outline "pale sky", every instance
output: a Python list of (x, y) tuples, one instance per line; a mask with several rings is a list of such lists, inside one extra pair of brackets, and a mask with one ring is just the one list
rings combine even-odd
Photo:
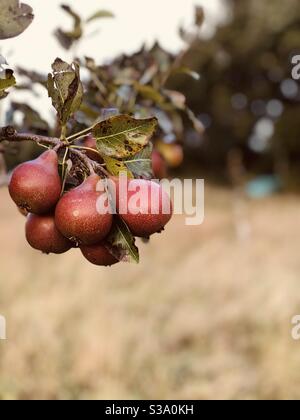
[[(145, 42), (150, 46), (157, 38), (165, 48), (174, 52), (181, 50), (183, 43), (178, 36), (178, 29), (181, 24), (187, 27), (193, 22), (195, 4), (204, 6), (206, 13), (206, 22), (203, 29), (205, 34), (212, 33), (216, 23), (223, 20), (226, 16), (226, 12), (221, 0), (85, 0), (22, 0), (34, 8), (35, 18), (31, 26), (19, 37), (9, 40), (2, 41), (0, 45), (0, 51), (7, 59), (11, 68), (20, 65), (25, 68), (48, 73), (52, 63), (57, 56), (67, 61), (71, 61), (73, 57), (72, 53), (63, 50), (52, 35), (55, 29), (60, 26), (67, 30), (71, 28), (71, 20), (58, 6), (63, 3), (69, 4), (84, 17), (88, 17), (99, 9), (106, 9), (111, 11), (116, 15), (116, 19), (103, 19), (90, 24), (88, 28), (88, 34), (100, 30), (95, 36), (90, 36), (81, 43), (76, 51), (79, 56), (86, 55), (95, 58), (99, 64), (116, 55), (124, 52), (129, 53), (135, 51)], [(21, 95), (17, 93), (17, 98)]]
[(207, 15), (206, 24), (203, 30), (210, 31), (214, 26), (215, 22), (223, 18), (224, 14), (224, 8), (221, 0), (91, 0), (22, 0), (34, 7), (35, 19), (31, 27), (19, 37), (1, 42), (0, 48), (3, 55), (6, 55), (10, 65), (21, 64), (27, 68), (38, 69), (48, 71), (51, 63), (57, 55), (70, 60), (71, 55), (62, 50), (51, 35), (57, 26), (61, 25), (69, 30), (71, 20), (58, 6), (63, 3), (70, 4), (74, 9), (79, 11), (86, 18), (99, 9), (109, 9), (116, 15), (116, 19), (106, 19), (95, 22), (89, 26), (89, 33), (100, 30), (98, 34), (85, 40), (79, 48), (78, 52), (95, 57), (100, 62), (123, 52), (131, 52), (139, 48), (144, 41), (150, 44), (156, 39), (160, 40), (164, 47), (170, 50), (175, 51), (181, 48), (182, 43), (178, 35), (178, 28), (180, 24), (188, 25), (193, 21), (194, 5), (204, 5)]

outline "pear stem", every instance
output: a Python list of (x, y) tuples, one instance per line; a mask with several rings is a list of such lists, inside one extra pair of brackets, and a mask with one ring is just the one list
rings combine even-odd
[(96, 153), (100, 156), (98, 157), (102, 157), (100, 153), (95, 149), (87, 147), (81, 146), (77, 146), (74, 145), (70, 146), (70, 149), (75, 149), (79, 150), (88, 151), (95, 153)]
[(93, 126), (88, 128), (84, 130), (82, 130), (82, 131), (68, 137), (67, 136), (67, 141), (70, 143), (81, 138), (87, 136), (85, 135), (89, 135), (92, 131), (94, 127), (95, 126)]

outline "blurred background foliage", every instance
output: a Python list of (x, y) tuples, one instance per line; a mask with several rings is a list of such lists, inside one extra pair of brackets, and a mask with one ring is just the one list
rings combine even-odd
[(224, 169), (231, 165), (233, 157), (239, 155), (241, 163), (249, 174), (278, 174), (286, 187), (299, 186), (299, 125), (297, 119), (299, 108), (300, 93), (298, 83), (291, 79), (292, 64), (290, 59), (300, 51), (300, 3), (293, 0), (283, 2), (275, 0), (267, 1), (252, 0), (245, 2), (234, 0), (226, 0), (231, 11), (228, 23), (218, 29), (214, 37), (208, 40), (197, 39), (192, 42), (183, 58), (185, 65), (200, 73), (201, 78), (198, 82), (180, 79), (172, 80), (171, 85), (185, 92), (190, 105), (196, 112), (206, 127), (206, 134), (197, 140), (192, 133), (187, 135), (185, 144), (189, 159), (196, 161), (196, 165), (206, 169), (214, 176), (227, 177), (230, 172), (224, 173)]
[[(200, 29), (204, 18), (202, 9), (197, 7), (194, 27), (181, 28), (179, 34), (186, 43), (185, 49), (176, 56), (166, 51), (157, 43), (151, 48), (144, 47), (131, 56), (123, 55), (104, 65), (97, 63), (97, 57), (76, 57), (76, 46), (85, 35), (85, 26), (96, 19), (113, 18), (113, 14), (106, 10), (97, 11), (88, 18), (83, 18), (69, 6), (63, 5), (63, 10), (74, 20), (74, 28), (70, 32), (59, 27), (54, 34), (64, 49), (74, 49), (74, 56), (80, 61), (86, 89), (86, 96), (79, 115), (80, 127), (74, 125), (70, 130), (75, 130), (89, 126), (98, 118), (103, 108), (117, 108), (122, 112), (142, 116), (157, 115), (161, 124), (156, 140), (157, 147), (172, 167), (181, 165), (181, 173), (192, 172), (222, 182), (232, 182), (232, 178), (250, 179), (257, 175), (276, 176), (276, 182), (286, 188), (299, 188), (299, 164), (300, 152), (298, 138), (299, 127), (297, 116), (300, 99), (299, 85), (291, 76), (292, 67), (291, 58), (300, 51), (300, 4), (295, 0), (280, 1), (276, 0), (241, 2), (237, 0), (225, 0), (229, 10), (227, 22), (218, 27), (213, 38), (203, 39)], [(12, 102), (7, 115), (7, 123), (17, 125), (22, 130), (52, 135), (56, 134), (57, 128), (49, 126), (28, 104)], [(33, 83), (45, 84), (45, 75), (19, 68), (23, 82), (17, 89), (32, 89)], [(11, 150), (5, 155), (10, 167), (30, 154), (32, 146), (18, 146), (26, 149), (25, 154), (18, 150), (12, 157)], [(185, 159), (170, 156), (174, 143), (178, 155), (178, 143), (184, 148)]]

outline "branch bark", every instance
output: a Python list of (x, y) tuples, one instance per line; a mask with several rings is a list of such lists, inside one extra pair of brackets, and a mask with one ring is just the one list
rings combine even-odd
[(0, 129), (0, 143), (6, 141), (15, 142), (30, 141), (34, 142), (38, 144), (49, 146), (56, 146), (60, 144), (60, 139), (56, 138), (51, 138), (43, 136), (32, 134), (28, 134), (18, 133), (15, 129), (15, 128), (11, 126), (7, 126)]
[[(0, 143), (5, 141), (12, 142), (17, 142), (30, 141), (40, 145), (49, 146), (53, 147), (55, 150), (61, 147), (69, 147), (69, 145), (64, 143), (60, 139), (56, 138), (51, 138), (43, 136), (32, 134), (28, 134), (18, 133), (13, 126), (10, 126), (0, 128)], [(70, 147), (70, 153), (78, 157), (85, 166), (90, 172), (91, 174), (95, 173), (95, 168), (102, 172), (105, 176), (109, 176), (109, 174), (101, 165), (96, 162), (92, 160), (84, 153), (80, 151)]]

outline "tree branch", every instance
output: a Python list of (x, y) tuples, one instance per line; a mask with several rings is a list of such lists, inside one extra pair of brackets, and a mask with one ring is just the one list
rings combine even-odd
[(56, 138), (51, 138), (43, 136), (32, 134), (23, 134), (17, 132), (12, 126), (7, 126), (9, 127), (4, 127), (0, 129), (0, 143), (6, 141), (15, 142), (30, 141), (34, 142), (38, 144), (49, 146), (56, 146), (60, 144), (60, 139)]
[(55, 149), (53, 150), (57, 150), (61, 147), (65, 147), (69, 149), (70, 153), (78, 157), (91, 174), (95, 173), (95, 168), (102, 172), (102, 174), (106, 176), (110, 176), (110, 174), (99, 164), (91, 159), (83, 152), (74, 148), (70, 147), (59, 139), (57, 138), (51, 138), (43, 136), (32, 134), (28, 134), (18, 133), (13, 126), (8, 126), (6, 127), (0, 128), (0, 143), (5, 141), (12, 142), (17, 142), (30, 141), (40, 145), (46, 146), (50, 146)]
[(94, 168), (92, 164), (92, 161), (83, 153), (76, 149), (69, 149), (71, 154), (76, 155), (84, 164), (89, 171), (91, 175), (95, 173)]
[(70, 153), (76, 155), (85, 165), (89, 170), (91, 174), (95, 173), (95, 168), (99, 170), (104, 175), (107, 177), (111, 177), (109, 173), (102, 165), (95, 161), (89, 158), (86, 154), (79, 150), (70, 147)]

